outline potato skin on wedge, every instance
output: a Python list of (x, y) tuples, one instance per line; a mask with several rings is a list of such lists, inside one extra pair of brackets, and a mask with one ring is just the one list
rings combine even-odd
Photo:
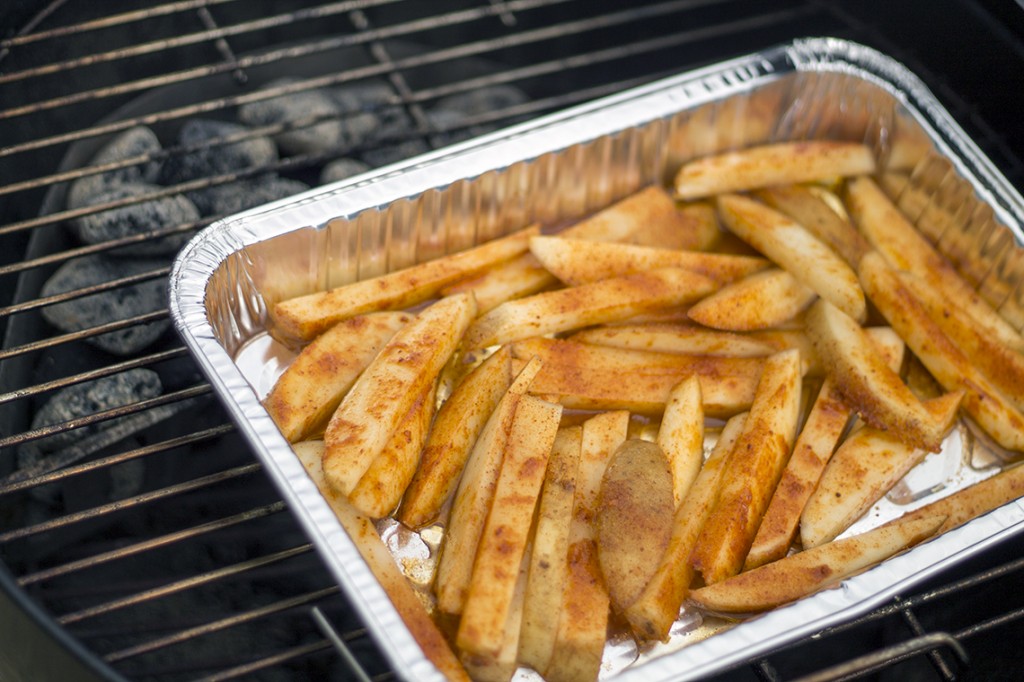
[(709, 612), (725, 614), (746, 614), (760, 612), (800, 599), (881, 561), (930, 537), (945, 521), (945, 516), (929, 516), (900, 522), (878, 528), (861, 535), (837, 541), (795, 554), (690, 593), (690, 602)]

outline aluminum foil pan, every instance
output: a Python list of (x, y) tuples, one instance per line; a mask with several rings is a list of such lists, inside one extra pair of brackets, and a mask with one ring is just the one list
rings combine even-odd
[[(906, 173), (896, 199), (1004, 316), (1019, 327), (1024, 321), (1024, 259), (1021, 255), (1023, 200), (910, 71), (875, 50), (836, 39), (807, 39), (661, 81), (222, 220), (203, 231), (179, 254), (170, 278), (171, 310), (175, 325), (240, 428), (400, 676), (412, 680), (440, 679), (259, 401), (292, 356), (268, 336), (268, 310), (277, 301), (390, 271), (498, 236), (535, 221), (552, 228), (592, 212), (648, 184), (666, 182), (683, 161), (701, 155), (762, 142), (819, 138), (863, 140), (875, 151), (881, 167)], [(810, 598), (732, 626), (683, 616), (669, 642), (639, 653), (627, 642), (613, 641), (606, 651), (602, 678), (649, 680), (689, 679), (721, 670), (863, 612), (941, 570), (1024, 529), (1024, 507), (1018, 500)], [(997, 472), (1009, 460), (964, 425), (849, 532), (859, 532)], [(394, 551), (429, 554), (429, 543), (395, 542), (396, 523), (380, 525)]]

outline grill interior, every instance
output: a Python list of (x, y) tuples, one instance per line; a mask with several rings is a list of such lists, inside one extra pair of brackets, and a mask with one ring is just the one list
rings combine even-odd
[[(0, 626), (26, 645), (0, 654), (0, 660), (32, 680), (55, 670), (87, 672), (106, 679), (389, 679), (392, 672), (170, 329), (140, 351), (115, 355), (94, 345), (100, 335), (167, 323), (165, 308), (128, 313), (73, 331), (60, 331), (42, 317), (48, 307), (99, 293), (121, 296), (138, 285), (163, 282), (172, 256), (147, 257), (137, 269), (47, 294), (43, 284), (73, 258), (117, 256), (126, 249), (192, 234), (219, 216), (208, 212), (140, 233), (82, 242), (68, 230), (69, 223), (161, 198), (271, 175), (315, 186), (324, 165), (339, 155), (376, 164), (615, 92), (697, 66), (804, 36), (831, 35), (870, 44), (904, 62), (924, 80), (1013, 184), (1024, 185), (1024, 128), (1017, 116), (1024, 99), (1012, 85), (1024, 68), (1024, 14), (1012, 1), (919, 3), (720, 0), (678, 0), (626, 4), (601, 0), (351, 0), (330, 3), (221, 0), (79, 3), (56, 0), (47, 5), (8, 3), (0, 17), (0, 235), (0, 547), (4, 593)], [(999, 547), (864, 617), (724, 675), (722, 679), (833, 679), (851, 671), (891, 679), (995, 679), (1012, 661), (998, 643), (1019, 628), (1024, 601), (1012, 587), (1021, 575), (1020, 540)], [(69, 209), (69, 186), (98, 174), (183, 159), (199, 147), (223, 149), (258, 137), (311, 129), (352, 114), (311, 111), (298, 121), (260, 124), (190, 146), (175, 137), (194, 118), (233, 120), (238, 107), (281, 95), (386, 83), (389, 97), (363, 106), (362, 113), (402, 118), (404, 125), (333, 151), (303, 150), (252, 165), (163, 183), (145, 194)], [(39, 425), (32, 418), (58, 392), (142, 369), (156, 374), (162, 389)], [(140, 124), (155, 130), (163, 147), (90, 168), (83, 167), (110, 138)], [(512, 86), (522, 97), (490, 100), (488, 106), (453, 117), (435, 115), (446, 98)], [(339, 652), (335, 635), (353, 656)]]

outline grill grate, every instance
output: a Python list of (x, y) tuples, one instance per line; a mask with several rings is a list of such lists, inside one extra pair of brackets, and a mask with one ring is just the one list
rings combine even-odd
[[(170, 255), (149, 269), (44, 295), (43, 282), (66, 263), (192, 233), (220, 217), (217, 213), (87, 245), (68, 236), (69, 221), (271, 174), (308, 181), (337, 153), (310, 151), (156, 187), (143, 194), (70, 208), (65, 199), (72, 183), (184, 157), (193, 152), (303, 130), (337, 119), (338, 114), (311, 112), (301, 120), (256, 126), (189, 145), (173, 136), (190, 117), (230, 118), (238, 106), (299, 93), (383, 80), (392, 93), (363, 109), (374, 116), (399, 107), (409, 125), (354, 145), (347, 153), (368, 156), (386, 146), (438, 147), (453, 139), (556, 110), (714, 61), (806, 35), (833, 35), (872, 44), (902, 60), (923, 77), (1013, 183), (1024, 180), (1024, 126), (1010, 124), (1006, 102), (960, 94), (979, 74), (962, 71), (947, 81), (947, 61), (929, 50), (932, 38), (903, 41), (905, 9), (881, 2), (685, 0), (623, 4), (604, 0), (457, 0), (427, 3), (399, 0), (296, 1), (184, 0), (169, 2), (68, 3), (56, 0), (31, 15), (28, 1), (0, 9), (0, 26), (23, 28), (0, 39), (0, 329), (0, 552), (10, 576), (1, 576), (10, 595), (27, 595), (42, 608), (36, 620), (56, 625), (57, 647), (79, 647), (85, 666), (111, 679), (192, 680), (346, 678), (385, 680), (394, 675), (225, 415), (173, 334), (166, 331), (154, 345), (123, 358), (94, 348), (91, 339), (168, 321), (165, 309), (128, 314), (78, 330), (58, 331), (44, 321), (42, 311), (100, 293), (120, 295), (134, 285), (163, 281)], [(950, 617), (950, 603), (1009, 590), (1024, 566), (1011, 560), (1012, 544), (855, 621), (725, 675), (722, 679), (829, 679), (883, 669), (882, 675), (926, 674), (925, 679), (953, 679), (967, 670), (988, 671), (976, 645), (1020, 620), (1023, 606), (995, 599), (992, 611)], [(55, 393), (138, 369), (155, 371), (163, 382), (163, 393), (34, 426), (31, 415)], [(1002, 24), (972, 2), (945, 0), (946, 21), (929, 26), (935, 41), (979, 32), (999, 59), (983, 65), (989, 77), (1020, 72), (1024, 54), (1012, 37), (1019, 18), (1001, 7)], [(445, 122), (430, 115), (441, 99), (496, 86), (515, 86), (528, 97)], [(84, 165), (110, 136), (141, 125), (157, 130), (163, 146), (94, 166)], [(26, 464), (23, 452), (63, 437), (66, 442)]]

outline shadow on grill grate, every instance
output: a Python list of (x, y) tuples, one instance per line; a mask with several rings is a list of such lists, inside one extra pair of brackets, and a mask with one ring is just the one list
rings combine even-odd
[[(223, 215), (679, 71), (805, 35), (835, 35), (865, 42), (906, 60), (921, 76), (950, 65), (942, 58), (917, 62), (932, 46), (930, 40), (902, 43), (905, 11), (880, 3), (832, 3), (792, 0), (767, 5), (749, 0), (672, 0), (629, 5), (602, 0), (302, 1), (180, 0), (164, 3), (51, 4), (41, 11), (26, 1), (0, 10), (0, 26), (23, 27), (0, 42), (0, 333), (0, 543), (10, 595), (27, 594), (42, 607), (33, 619), (57, 623), (57, 650), (82, 645), (79, 663), (104, 676), (160, 680), (344, 678), (362, 667), (374, 680), (390, 677), (385, 661), (220, 408), (168, 324), (162, 284), (174, 251), (194, 232)], [(1003, 602), (1020, 570), (1014, 563), (1005, 574), (962, 586), (946, 577), (912, 597), (727, 677), (791, 678), (882, 648), (891, 679), (952, 678), (962, 670), (945, 639), (929, 655), (895, 666), (889, 644), (946, 631), (973, 651), (970, 665), (980, 679), (994, 676), (1001, 630), (978, 624), (1019, 615), (1021, 604)], [(1010, 105), (956, 95), (977, 74), (967, 71), (952, 85), (935, 78), (933, 88), (1013, 182), (1021, 182), (1024, 126), (1008, 127)], [(997, 58), (981, 67), (993, 79), (1019, 72), (1024, 60), (1007, 27), (965, 2), (949, 2), (946, 22), (930, 27), (940, 36), (990, 32)], [(354, 668), (340, 656), (310, 609), (318, 608), (358, 659)], [(1013, 548), (1004, 548), (959, 572), (969, 577), (1010, 559)], [(15, 652), (13, 664), (53, 672), (61, 661), (22, 660)], [(20, 635), (40, 647), (48, 636), (41, 631)]]

